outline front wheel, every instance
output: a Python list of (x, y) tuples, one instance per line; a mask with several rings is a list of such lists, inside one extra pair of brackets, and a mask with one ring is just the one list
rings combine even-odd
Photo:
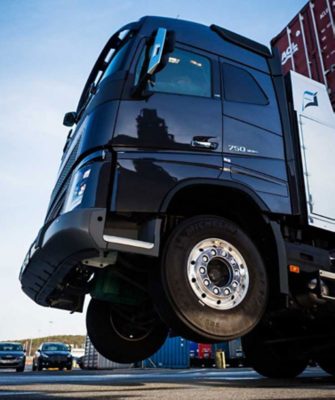
[(17, 367), (16, 369), (16, 373), (17, 372), (21, 373), (24, 372), (25, 366), (20, 366), (22, 367)]
[(86, 321), (87, 331), (92, 343), (99, 353), (110, 360), (121, 363), (130, 363), (142, 360), (147, 358), (157, 351), (163, 344), (167, 338), (168, 330), (148, 304), (141, 307), (114, 305), (107, 302), (91, 299), (87, 312)]
[(214, 216), (198, 216), (186, 220), (177, 226), (170, 236), (166, 244), (161, 264), (160, 276), (156, 278), (157, 284), (153, 286), (156, 305), (163, 320), (178, 334), (194, 341), (203, 342), (218, 342), (240, 337), (254, 328), (263, 314), (267, 302), (268, 284), (264, 263), (257, 248), (248, 236), (234, 223), (223, 218)]

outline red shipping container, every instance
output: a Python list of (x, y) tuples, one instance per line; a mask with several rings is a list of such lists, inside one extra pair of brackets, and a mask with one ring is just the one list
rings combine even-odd
[(279, 35), (272, 39), (271, 44), (279, 50), (284, 74), (287, 74), (291, 70), (295, 71), (322, 83), (326, 84), (331, 101), (335, 111), (335, 27), (334, 23), (335, 17), (335, 0), (310, 0)]
[(210, 344), (203, 344), (199, 343), (198, 346), (198, 358), (201, 359), (210, 359), (212, 356), (212, 345)]

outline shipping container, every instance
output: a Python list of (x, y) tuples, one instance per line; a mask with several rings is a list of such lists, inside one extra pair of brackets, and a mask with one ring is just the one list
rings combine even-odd
[(191, 341), (189, 345), (189, 355), (191, 360), (197, 358), (198, 358), (198, 343)]
[(102, 356), (95, 348), (91, 342), (88, 336), (86, 336), (85, 347), (85, 353), (83, 359), (83, 369), (94, 369), (98, 370), (111, 369), (118, 369), (129, 368), (133, 366), (132, 364), (122, 364), (111, 361)]
[(190, 350), (189, 352), (190, 360), (190, 366), (193, 367), (213, 367), (215, 364), (215, 353), (213, 352), (213, 348), (211, 344), (198, 343), (194, 342), (190, 342), (189, 346)]
[(212, 351), (212, 345), (210, 344), (205, 344), (199, 343), (198, 346), (199, 353), (198, 354), (199, 359), (209, 359), (213, 358)]
[(271, 42), (272, 46), (278, 49), (280, 53), (282, 66), (284, 74), (291, 70), (295, 71), (326, 85), (334, 109), (335, 111), (335, 27), (334, 23), (335, 15), (335, 0), (310, 0), (291, 21)]
[(169, 337), (159, 351), (149, 358), (142, 363), (143, 367), (150, 368), (189, 368), (190, 364), (190, 342), (187, 340), (180, 337)]

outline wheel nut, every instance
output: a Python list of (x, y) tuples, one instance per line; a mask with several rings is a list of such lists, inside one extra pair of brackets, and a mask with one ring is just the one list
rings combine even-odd
[(230, 291), (227, 287), (224, 291), (225, 296), (226, 295), (229, 295), (230, 293)]
[(211, 251), (211, 255), (214, 256), (217, 254), (215, 250), (213, 248)]
[(221, 253), (223, 257), (226, 257), (227, 255), (226, 251), (222, 251), (222, 253)]
[(214, 288), (213, 291), (215, 295), (218, 295), (219, 293), (219, 289), (218, 288)]
[(205, 254), (202, 258), (202, 259), (204, 262), (208, 262), (208, 258)]
[(238, 285), (238, 284), (235, 280), (232, 284), (232, 285), (235, 289)]
[(210, 283), (209, 280), (205, 279), (207, 280), (204, 280), (204, 282), (205, 286), (209, 286)]
[(203, 267), (200, 268), (200, 273), (203, 274), (206, 272), (206, 269)]

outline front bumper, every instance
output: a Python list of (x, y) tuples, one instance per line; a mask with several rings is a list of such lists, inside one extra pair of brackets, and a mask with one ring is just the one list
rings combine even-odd
[(72, 359), (44, 359), (40, 361), (40, 365), (44, 368), (68, 368), (72, 367)]
[[(53, 306), (52, 294), (56, 287), (61, 284), (67, 274), (72, 270), (73, 266), (77, 264), (85, 258), (96, 257), (100, 251), (107, 248), (107, 244), (103, 239), (103, 233), (106, 215), (106, 210), (101, 208), (87, 208), (83, 209), (76, 209), (68, 213), (62, 214), (49, 224), (47, 224), (41, 229), (37, 238), (30, 248), (26, 256), (20, 272), (20, 279), (23, 291), (38, 304), (45, 306)], [(69, 304), (58, 308), (73, 309), (73, 305)]]
[(0, 360), (0, 369), (4, 369), (15, 368), (23, 367), (25, 365), (25, 361), (23, 360)]
[(84, 260), (97, 258), (101, 259), (102, 254), (112, 251), (157, 256), (159, 247), (159, 235), (161, 223), (161, 219), (153, 219), (139, 225), (133, 224), (137, 226), (138, 232), (134, 230), (133, 237), (125, 237), (127, 231), (117, 226), (106, 228), (106, 208), (78, 208), (70, 212), (61, 215), (41, 229), (37, 238), (26, 255), (20, 274), (20, 279), (23, 291), (38, 304), (73, 311), (82, 311), (83, 303), (86, 292), (80, 288), (70, 293), (71, 287), (66, 287), (65, 278)]

